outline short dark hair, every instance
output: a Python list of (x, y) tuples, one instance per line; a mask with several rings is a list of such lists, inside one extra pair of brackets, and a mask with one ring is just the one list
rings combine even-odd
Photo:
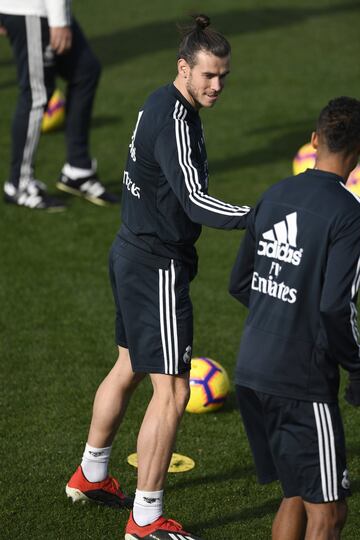
[(231, 52), (231, 46), (225, 37), (217, 31), (215, 29), (209, 28), (210, 23), (210, 19), (207, 15), (201, 14), (196, 15), (192, 15), (195, 22), (192, 26), (180, 28), (182, 35), (182, 39), (179, 46), (178, 59), (183, 58), (192, 68), (196, 63), (196, 56), (199, 51), (203, 51), (214, 55), (221, 58), (228, 56)]
[(335, 153), (340, 152), (352, 152), (356, 147), (360, 146), (360, 101), (354, 98), (342, 96), (331, 100), (325, 108), (321, 112), (317, 124), (317, 132), (325, 137), (327, 145), (330, 151)]

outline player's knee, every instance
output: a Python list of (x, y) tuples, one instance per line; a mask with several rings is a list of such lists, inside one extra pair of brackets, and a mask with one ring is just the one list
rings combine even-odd
[(314, 532), (318, 534), (324, 534), (324, 532), (336, 534), (340, 532), (345, 525), (347, 514), (347, 506), (346, 501), (337, 501), (339, 502), (322, 505), (314, 505), (314, 507), (311, 511), (307, 513), (308, 521), (308, 527)]
[(176, 377), (162, 381), (163, 384), (154, 383), (154, 395), (157, 400), (165, 410), (172, 410), (178, 416), (182, 415), (188, 402), (190, 395), (190, 390), (188, 381)]
[(347, 504), (345, 500), (343, 501), (339, 501), (337, 505), (336, 504), (336, 509), (335, 514), (333, 519), (334, 523), (334, 527), (337, 531), (341, 531), (345, 524), (347, 516)]
[(182, 415), (184, 411), (189, 400), (190, 395), (190, 391), (189, 386), (183, 385), (179, 385), (171, 390), (167, 397), (168, 400), (176, 410), (179, 415)]
[(189, 385), (185, 385), (181, 387), (177, 393), (177, 402), (180, 412), (184, 412), (190, 397), (190, 387)]

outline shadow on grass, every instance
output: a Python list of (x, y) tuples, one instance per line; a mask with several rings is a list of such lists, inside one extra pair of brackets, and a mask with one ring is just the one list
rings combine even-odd
[[(169, 21), (154, 22), (131, 28), (123, 29), (91, 38), (91, 44), (104, 66), (118, 64), (144, 54), (152, 54), (164, 50), (176, 48), (178, 37), (176, 30), (176, 20), (167, 20)], [(224, 13), (218, 13), (213, 15), (213, 23), (216, 28), (228, 36), (259, 32), (264, 30), (297, 24), (310, 18), (329, 15), (336, 15), (360, 9), (359, 3), (353, 1), (333, 6), (308, 8), (274, 8), (231, 10)], [(189, 23), (188, 19), (185, 24)]]
[(229, 513), (224, 513), (220, 518), (217, 514), (213, 519), (208, 519), (205, 521), (197, 521), (186, 525), (190, 530), (194, 529), (198, 530), (216, 528), (232, 523), (243, 522), (255, 519), (258, 519), (268, 515), (275, 515), (280, 503), (280, 499), (278, 498), (271, 499), (258, 506), (253, 506), (243, 507), (244, 500), (243, 498), (239, 500), (239, 508), (237, 511)]
[(0, 90), (4, 90), (10, 88), (15, 87), (17, 86), (17, 82), (16, 79), (11, 79), (7, 80), (0, 82)]
[(237, 479), (241, 479), (254, 477), (255, 471), (254, 467), (250, 465), (244, 466), (237, 466), (227, 471), (220, 471), (217, 473), (204, 476), (191, 477), (178, 479), (176, 477), (176, 483), (167, 485), (166, 491), (185, 489), (198, 486), (203, 486), (205, 489), (208, 484), (217, 484), (232, 481)]
[(9, 59), (4, 59), (0, 60), (0, 68), (2, 67), (6, 67), (14, 65), (15, 67), (15, 62), (13, 58), (7, 58)]
[(110, 125), (114, 125), (122, 123), (123, 119), (121, 116), (113, 115), (98, 115), (94, 117), (93, 117), (91, 121), (91, 129), (101, 128), (101, 127)]
[(310, 122), (301, 128), (290, 132), (286, 132), (272, 139), (266, 147), (254, 149), (247, 153), (209, 161), (209, 168), (212, 179), (214, 174), (233, 171), (246, 167), (268, 164), (285, 159), (292, 160), (298, 148), (310, 140), (310, 137), (313, 127)]

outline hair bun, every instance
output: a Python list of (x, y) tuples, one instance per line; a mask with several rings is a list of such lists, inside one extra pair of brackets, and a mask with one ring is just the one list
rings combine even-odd
[(207, 15), (201, 14), (194, 16), (195, 21), (198, 28), (203, 30), (210, 25), (210, 19)]

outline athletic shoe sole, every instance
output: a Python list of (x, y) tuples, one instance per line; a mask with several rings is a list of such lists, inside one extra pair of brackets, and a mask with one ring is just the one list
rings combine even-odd
[(78, 489), (76, 488), (71, 488), (70, 486), (66, 485), (65, 489), (67, 497), (71, 499), (74, 504), (80, 502), (84, 504), (88, 502), (110, 507), (118, 509), (125, 509), (123, 508), (131, 509), (133, 505), (133, 497), (126, 496), (123, 504), (119, 503), (119, 498), (114, 496), (114, 494), (108, 493), (102, 490), (95, 490), (89, 491), (87, 495)]
[(59, 213), (63, 212), (67, 210), (67, 206), (51, 206), (46, 208), (42, 208), (34, 207), (34, 208), (24, 205), (19, 204), (15, 201), (8, 197), (4, 196), (4, 201), (6, 204), (10, 204), (14, 206), (28, 210), (34, 210), (49, 213)]
[(73, 503), (80, 502), (84, 504), (87, 502), (94, 502), (90, 499), (83, 493), (79, 490), (75, 488), (71, 488), (67, 484), (65, 489), (67, 497), (71, 499)]
[(98, 198), (87, 195), (78, 190), (76, 190), (60, 182), (56, 182), (56, 187), (60, 190), (70, 194), (75, 195), (81, 198), (84, 198), (90, 202), (96, 205), (104, 207), (109, 206), (111, 206), (106, 202)]

